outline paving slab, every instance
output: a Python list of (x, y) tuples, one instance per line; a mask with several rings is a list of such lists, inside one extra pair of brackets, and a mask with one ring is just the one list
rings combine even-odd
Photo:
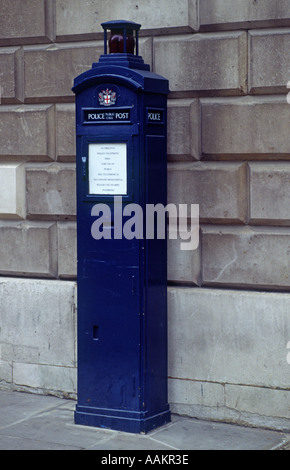
[(47, 396), (24, 393), (4, 391), (0, 391), (0, 428), (25, 420), (27, 420), (34, 415), (47, 409), (51, 409), (55, 406), (59, 406), (60, 402), (58, 398), (51, 396)]
[(244, 427), (230, 424), (205, 421), (173, 414), (171, 423), (147, 434), (135, 434), (78, 425), (74, 424), (74, 411), (76, 403), (74, 400), (68, 400), (55, 397), (0, 390), (0, 450), (82, 450), (121, 451), (125, 450), (136, 451), (162, 451), (173, 453), (180, 451), (193, 450), (265, 450), (288, 449), (290, 441), (290, 434), (268, 430)]

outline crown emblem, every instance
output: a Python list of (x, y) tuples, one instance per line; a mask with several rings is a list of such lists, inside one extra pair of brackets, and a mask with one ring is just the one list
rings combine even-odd
[(110, 106), (116, 103), (116, 92), (112, 91), (107, 88), (106, 90), (102, 90), (98, 95), (98, 97), (100, 105), (106, 106)]

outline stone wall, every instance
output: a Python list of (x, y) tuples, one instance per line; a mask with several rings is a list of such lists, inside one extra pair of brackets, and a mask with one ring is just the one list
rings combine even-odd
[(168, 202), (200, 205), (200, 244), (195, 251), (181, 251), (178, 240), (170, 240), (168, 252), (169, 346), (169, 399), (172, 411), (193, 416), (290, 430), (290, 367), (286, 360), (290, 331), (289, 303), (290, 299), (289, 256), (290, 248), (290, 147), (289, 136), (290, 106), (285, 98), (289, 79), (290, 7), (288, 0), (102, 0), (0, 0), (0, 304), (0, 386), (70, 396), (76, 395), (76, 230), (74, 96), (71, 90), (73, 79), (96, 62), (103, 49), (101, 21), (123, 18), (141, 23), (140, 53), (153, 70), (170, 79), (170, 91), (168, 105)]

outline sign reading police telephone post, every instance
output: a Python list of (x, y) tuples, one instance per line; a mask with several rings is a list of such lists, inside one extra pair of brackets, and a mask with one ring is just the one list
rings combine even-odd
[(112, 108), (108, 109), (100, 108), (89, 108), (83, 109), (83, 124), (106, 124), (113, 123), (111, 124), (120, 123), (131, 123), (131, 110), (130, 106), (125, 108)]

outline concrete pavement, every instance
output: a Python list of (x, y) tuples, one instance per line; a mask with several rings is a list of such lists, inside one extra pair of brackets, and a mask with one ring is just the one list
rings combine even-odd
[(182, 450), (265, 450), (290, 449), (290, 434), (268, 430), (249, 428), (229, 424), (206, 421), (174, 415), (170, 424), (144, 435), (133, 434), (103, 429), (74, 425), (74, 417), (75, 401), (55, 397), (8, 391), (0, 391), (0, 450), (100, 450), (107, 451), (128, 450), (132, 451), (143, 450), (152, 451), (156, 450), (174, 453)]

